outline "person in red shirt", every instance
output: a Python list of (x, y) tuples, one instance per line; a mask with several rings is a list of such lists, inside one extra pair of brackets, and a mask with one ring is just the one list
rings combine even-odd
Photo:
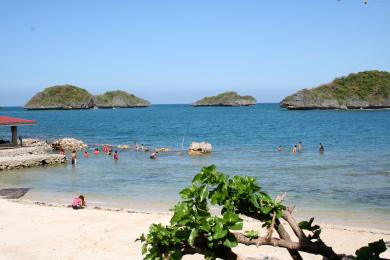
[(113, 159), (114, 157), (114, 160), (118, 160), (119, 158), (118, 153), (116, 150), (114, 153)]

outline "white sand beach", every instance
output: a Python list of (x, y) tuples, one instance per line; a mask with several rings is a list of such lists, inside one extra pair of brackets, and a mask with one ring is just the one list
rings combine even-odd
[[(73, 210), (65, 207), (51, 204), (45, 205), (37, 205), (32, 202), (20, 201), (0, 200), (0, 259), (142, 259), (141, 250), (141, 244), (134, 240), (142, 233), (146, 233), (150, 224), (155, 223), (168, 223), (170, 217), (169, 213), (161, 213), (133, 212), (119, 209), (110, 211), (98, 209)], [(332, 246), (337, 253), (353, 254), (355, 250), (368, 243), (382, 238), (386, 241), (390, 241), (390, 230), (377, 230), (366, 227), (360, 228), (322, 224), (323, 230), (322, 238), (328, 245)], [(262, 246), (258, 248), (254, 246), (240, 246), (234, 250), (243, 258), (251, 256), (258, 259), (267, 256), (277, 259), (291, 259), (285, 249)], [(245, 229), (256, 228), (255, 222), (245, 221)], [(304, 259), (320, 259), (322, 257), (303, 254)], [(202, 259), (202, 256), (186, 256), (185, 259)], [(390, 258), (389, 250), (382, 255), (382, 257)]]

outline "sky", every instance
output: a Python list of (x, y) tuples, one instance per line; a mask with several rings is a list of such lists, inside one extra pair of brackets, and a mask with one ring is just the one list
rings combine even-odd
[(70, 84), (85, 88), (93, 94), (99, 94), (111, 90), (122, 89), (157, 104), (191, 103), (200, 98), (232, 90), (244, 95), (253, 95), (259, 103), (276, 102), (300, 89), (314, 87), (331, 81), (336, 77), (365, 70), (381, 70), (390, 71), (390, 0), (369, 0), (367, 5), (361, 0), (179, 0), (79, 1), (0, 0), (0, 106), (22, 106), (36, 93), (51, 85)]

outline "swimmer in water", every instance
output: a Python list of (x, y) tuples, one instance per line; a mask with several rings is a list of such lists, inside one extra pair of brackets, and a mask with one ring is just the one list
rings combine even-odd
[(297, 145), (294, 145), (293, 150), (292, 148), (292, 153), (295, 155), (297, 151)]
[(156, 152), (151, 153), (150, 158), (151, 159), (157, 159), (157, 157), (158, 151), (154, 151)]
[(116, 150), (114, 153), (113, 159), (114, 157), (114, 160), (118, 160), (119, 158), (118, 153)]
[(93, 153), (96, 155), (99, 155), (99, 149), (97, 148), (96, 147)]
[(283, 148), (280, 144), (277, 148), (277, 151), (283, 151)]
[(301, 141), (300, 141), (297, 146), (297, 151), (300, 152), (303, 150), (302, 143)]
[(89, 158), (89, 154), (86, 150), (83, 154), (84, 159), (85, 158)]
[(71, 154), (71, 163), (72, 165), (76, 165), (77, 161), (77, 155), (75, 150), (73, 150)]
[(324, 152), (324, 147), (321, 142), (319, 145), (319, 152), (322, 153)]

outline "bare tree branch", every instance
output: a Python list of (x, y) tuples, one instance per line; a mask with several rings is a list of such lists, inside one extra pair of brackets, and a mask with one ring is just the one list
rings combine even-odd
[[(278, 233), (280, 238), (285, 240), (289, 242), (293, 242), (292, 241), (288, 233), (285, 229), (283, 225), (280, 222), (276, 230)], [(299, 253), (298, 250), (291, 249), (287, 249), (289, 253), (293, 260), (303, 260), (303, 259)]]
[(233, 233), (239, 243), (246, 245), (269, 245), (288, 249), (301, 251), (313, 254), (319, 254), (325, 257), (330, 260), (331, 259), (340, 259), (338, 255), (334, 253), (331, 247), (328, 247), (319, 241), (315, 242), (293, 242), (287, 241), (283, 239), (273, 238), (268, 239), (265, 237), (260, 237), (256, 239), (251, 240), (241, 233)]

